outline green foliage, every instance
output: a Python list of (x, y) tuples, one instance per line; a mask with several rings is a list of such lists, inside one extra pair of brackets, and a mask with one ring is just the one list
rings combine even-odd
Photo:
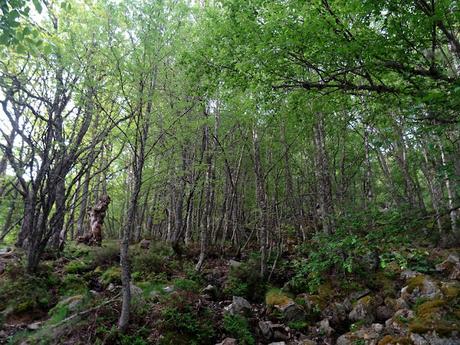
[[(214, 337), (213, 317), (212, 313), (209, 309), (198, 302), (200, 296), (188, 291), (180, 291), (169, 296), (165, 301), (165, 306), (161, 313), (162, 318), (161, 323), (163, 331), (177, 333), (187, 338), (191, 344), (211, 344)], [(165, 344), (169, 343), (161, 341)]]
[(114, 266), (109, 268), (102, 274), (101, 279), (102, 283), (106, 285), (108, 285), (111, 283), (117, 283), (117, 284), (121, 283), (121, 267), (117, 266)]
[(87, 291), (87, 284), (88, 284), (86, 280), (78, 275), (74, 274), (66, 274), (62, 280), (61, 284), (60, 285), (59, 292), (61, 296), (72, 296), (74, 295), (83, 293)]
[(200, 288), (200, 285), (196, 282), (192, 280), (188, 279), (175, 279), (173, 282), (174, 285), (177, 289), (187, 291), (195, 292), (199, 292)]
[(245, 345), (255, 345), (255, 340), (250, 330), (249, 324), (247, 320), (244, 316), (238, 315), (225, 314), (223, 320), (223, 327), (226, 334), (238, 340), (238, 344)]
[(105, 267), (115, 265), (119, 263), (119, 249), (118, 245), (113, 243), (109, 243), (104, 245), (103, 247), (98, 247), (94, 249), (91, 253), (92, 263), (93, 261), (94, 266), (98, 266)]
[(261, 301), (265, 294), (266, 285), (260, 275), (260, 266), (258, 257), (252, 257), (245, 263), (243, 263), (239, 266), (231, 268), (224, 287), (224, 293), (230, 296), (239, 296), (256, 301)]
[(12, 307), (12, 312), (19, 313), (32, 313), (37, 311), (48, 310), (55, 300), (53, 290), (60, 280), (52, 273), (48, 271), (43, 271), (35, 276), (31, 276), (23, 273), (23, 274), (13, 279), (6, 280), (2, 277), (2, 284), (0, 284), (0, 312)]
[(76, 260), (69, 262), (64, 268), (65, 272), (70, 273), (68, 274), (82, 273), (84, 272), (92, 269), (92, 265), (86, 262), (78, 260)]
[(140, 250), (134, 253), (132, 263), (133, 271), (140, 272), (145, 275), (154, 275), (162, 273), (170, 273), (177, 266), (177, 262), (169, 259), (169, 255), (171, 254), (170, 250), (164, 246), (156, 245), (152, 245), (148, 250)]

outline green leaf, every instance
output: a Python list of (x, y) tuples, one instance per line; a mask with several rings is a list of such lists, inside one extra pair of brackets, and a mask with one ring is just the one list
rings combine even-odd
[(40, 0), (33, 0), (33, 2), (34, 6), (38, 13), (41, 13), (42, 11), (42, 6), (40, 2)]

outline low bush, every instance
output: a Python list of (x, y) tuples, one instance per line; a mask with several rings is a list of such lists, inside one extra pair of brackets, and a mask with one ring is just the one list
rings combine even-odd
[(227, 335), (237, 339), (239, 344), (244, 345), (255, 345), (255, 340), (250, 330), (249, 324), (246, 318), (240, 315), (236, 315), (226, 314), (223, 320), (223, 326), (224, 330)]

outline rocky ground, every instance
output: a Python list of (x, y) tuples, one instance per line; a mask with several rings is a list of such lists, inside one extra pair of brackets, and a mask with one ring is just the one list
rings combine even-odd
[(262, 284), (249, 258), (241, 261), (218, 255), (211, 256), (202, 274), (193, 272), (193, 253), (179, 260), (172, 258), (166, 249), (148, 248), (145, 244), (132, 249), (138, 258), (133, 263), (133, 286), (134, 306), (131, 327), (125, 335), (119, 334), (115, 327), (120, 305), (120, 285), (117, 249), (115, 245), (99, 249), (76, 247), (58, 258), (49, 257), (38, 277), (24, 276), (21, 267), (22, 253), (4, 250), (0, 254), (0, 303), (1, 317), (0, 344), (218, 344), (223, 345), (248, 344), (294, 345), (331, 344), (343, 345), (430, 344), (449, 345), (460, 344), (460, 262), (458, 250), (426, 249), (433, 266), (418, 270), (401, 268), (395, 261), (371, 267), (364, 277), (344, 277), (331, 273), (314, 292), (296, 292), (290, 285), (289, 254), (273, 275), (271, 285)]

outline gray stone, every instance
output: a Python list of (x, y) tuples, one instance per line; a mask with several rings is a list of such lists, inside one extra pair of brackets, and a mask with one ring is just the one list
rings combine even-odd
[(227, 337), (228, 338), (225, 338), (222, 342), (215, 344), (218, 345), (237, 345), (237, 341), (236, 339)]
[(38, 330), (40, 328), (41, 324), (41, 322), (34, 322), (34, 323), (27, 325), (27, 329), (32, 330)]
[(329, 337), (333, 332), (334, 334), (334, 329), (330, 326), (329, 321), (328, 319), (325, 319), (319, 322), (319, 329), (320, 333), (325, 335)]
[(369, 324), (373, 322), (375, 318), (374, 314), (374, 310), (371, 296), (367, 296), (358, 300), (352, 310), (348, 315), (349, 319), (353, 322), (361, 321), (367, 324)]
[(67, 306), (68, 310), (71, 312), (75, 312), (82, 303), (83, 301), (83, 296), (81, 295), (76, 295), (64, 299), (58, 303), (61, 306)]
[(175, 290), (174, 286), (167, 286), (163, 288), (163, 291), (166, 293), (171, 293), (175, 291)]
[(259, 321), (258, 325), (259, 327), (260, 333), (266, 340), (272, 339), (273, 335), (272, 324), (270, 321)]
[(285, 345), (287, 344), (283, 341), (279, 342), (273, 342), (268, 345)]
[(239, 267), (243, 264), (240, 262), (232, 259), (230, 260), (229, 261), (229, 266), (235, 268)]
[(232, 301), (232, 303), (228, 306), (224, 308), (225, 310), (226, 311), (233, 315), (233, 314), (237, 314), (246, 313), (250, 311), (251, 311), (251, 306), (249, 302), (245, 299), (242, 297), (237, 296), (233, 296)]
[(410, 335), (410, 339), (411, 339), (414, 345), (456, 345), (460, 344), (460, 338), (456, 337), (450, 337), (442, 338), (434, 332), (429, 332), (425, 334), (419, 334), (413, 333)]
[(294, 302), (289, 302), (289, 303), (279, 306), (275, 306), (275, 308), (279, 310), (283, 315), (284, 319), (284, 321), (288, 323), (294, 321), (300, 321), (304, 320), (306, 316), (304, 310)]

